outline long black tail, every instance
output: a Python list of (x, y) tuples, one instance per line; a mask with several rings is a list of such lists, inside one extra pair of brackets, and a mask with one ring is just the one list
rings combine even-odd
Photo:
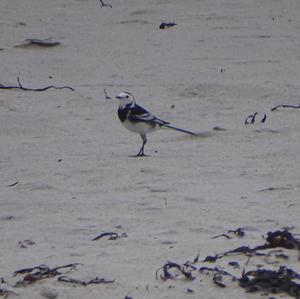
[(188, 134), (195, 136), (199, 136), (199, 134), (183, 129), (176, 127), (173, 126), (169, 124), (162, 124), (162, 127), (165, 127), (178, 131)]

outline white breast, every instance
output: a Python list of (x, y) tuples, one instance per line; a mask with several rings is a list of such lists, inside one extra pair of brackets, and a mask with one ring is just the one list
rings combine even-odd
[(153, 127), (145, 122), (140, 122), (134, 123), (130, 122), (127, 120), (126, 119), (123, 123), (124, 126), (130, 131), (140, 134), (146, 134), (154, 131), (157, 129), (157, 125)]

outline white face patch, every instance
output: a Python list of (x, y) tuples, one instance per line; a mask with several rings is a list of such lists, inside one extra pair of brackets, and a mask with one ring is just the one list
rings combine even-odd
[(124, 92), (120, 93), (116, 98), (119, 99), (120, 103), (120, 106), (123, 107), (128, 106), (133, 107), (135, 103), (134, 100), (133, 96), (131, 94)]

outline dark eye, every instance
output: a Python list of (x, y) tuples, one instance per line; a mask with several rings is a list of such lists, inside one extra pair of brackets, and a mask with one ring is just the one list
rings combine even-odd
[(126, 97), (127, 98), (129, 98), (128, 94)]

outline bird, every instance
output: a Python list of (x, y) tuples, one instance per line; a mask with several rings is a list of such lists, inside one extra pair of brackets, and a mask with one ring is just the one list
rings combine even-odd
[(153, 114), (137, 104), (136, 104), (134, 96), (129, 92), (121, 92), (118, 96), (114, 97), (120, 101), (118, 112), (118, 116), (122, 124), (130, 131), (136, 133), (140, 135), (142, 139), (142, 145), (137, 155), (132, 156), (135, 157), (140, 157), (147, 156), (144, 151), (145, 146), (147, 142), (147, 134), (156, 130), (163, 127), (168, 128), (188, 134), (194, 136), (199, 136), (198, 134), (187, 130), (176, 127), (172, 125), (168, 122), (161, 119), (157, 117)]

